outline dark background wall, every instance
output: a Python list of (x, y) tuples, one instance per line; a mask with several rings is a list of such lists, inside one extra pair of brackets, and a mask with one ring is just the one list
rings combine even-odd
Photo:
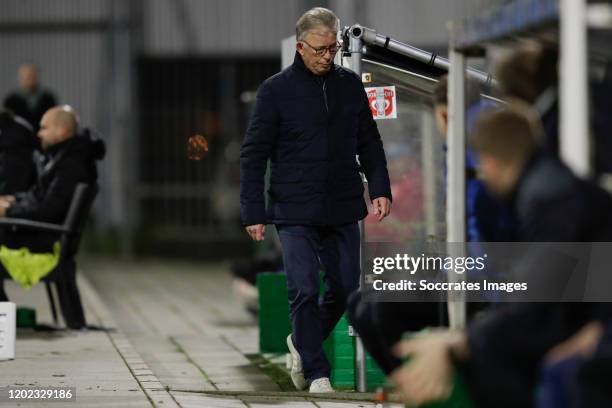
[[(215, 244), (243, 239), (238, 220), (237, 154), (257, 85), (280, 68), (280, 41), (293, 33), (295, 21), (307, 8), (320, 5), (334, 9), (344, 25), (360, 23), (405, 42), (428, 49), (444, 50), (448, 44), (446, 21), (468, 16), (503, 2), (499, 0), (256, 0), (2, 0), (0, 20), (0, 96), (15, 87), (17, 67), (24, 61), (35, 62), (40, 68), (42, 82), (56, 92), (61, 103), (73, 105), (80, 113), (83, 124), (98, 129), (107, 143), (108, 155), (102, 166), (102, 190), (94, 210), (92, 229), (95, 242), (129, 253), (135, 249), (163, 251), (173, 248), (188, 253), (216, 252)], [(209, 153), (201, 162), (187, 160), (186, 139), (193, 134), (203, 134), (210, 143)]]

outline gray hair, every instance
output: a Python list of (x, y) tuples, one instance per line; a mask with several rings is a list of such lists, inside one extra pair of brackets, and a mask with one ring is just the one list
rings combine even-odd
[(338, 17), (329, 9), (321, 7), (315, 7), (304, 13), (298, 20), (296, 24), (296, 39), (299, 41), (303, 40), (307, 33), (316, 28), (322, 26), (337, 34), (339, 21)]

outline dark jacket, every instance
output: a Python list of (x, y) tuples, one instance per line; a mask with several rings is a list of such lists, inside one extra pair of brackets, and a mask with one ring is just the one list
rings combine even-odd
[[(6, 97), (4, 101), (4, 106), (15, 114), (23, 118), (29, 123), (30, 123), (36, 132), (38, 131), (41, 119), (45, 112), (58, 104), (55, 97), (50, 91), (40, 88), (29, 96), (22, 91), (17, 91), (13, 92)], [(32, 99), (31, 103), (27, 102), (30, 96)]]
[(36, 170), (33, 158), (33, 153), (38, 144), (37, 139), (34, 135), (30, 125), (22, 119), (7, 111), (2, 111), (0, 114), (0, 195), (8, 195), (29, 189), (34, 183), (36, 179)]
[[(367, 212), (356, 154), (368, 180), (370, 198), (391, 197), (390, 185), (382, 142), (371, 113), (363, 86), (359, 77), (351, 71), (335, 65), (327, 75), (319, 77), (309, 72), (297, 52), (293, 65), (268, 79), (260, 86), (255, 106), (241, 151), (241, 217), (244, 225), (273, 223), (278, 224), (335, 225), (354, 222), (365, 217)], [(268, 207), (266, 212), (264, 194), (264, 175), (268, 159), (272, 160)]]
[(101, 159), (105, 153), (103, 141), (94, 138), (87, 132), (82, 134), (78, 134), (67, 140), (50, 147), (39, 158), (39, 168), (37, 184), (27, 192), (17, 195), (18, 201), (7, 210), (7, 217), (24, 218), (39, 221), (58, 223), (63, 222), (68, 210), (75, 188), (78, 183), (92, 184), (97, 182), (97, 176), (96, 161)]
[(557, 159), (548, 154), (540, 153), (533, 157), (524, 171), (515, 194), (513, 206), (519, 226), (518, 234), (521, 241), (534, 242), (601, 242), (612, 241), (612, 197), (606, 192), (592, 183), (579, 179), (564, 165)]
[[(543, 356), (555, 345), (565, 340), (587, 322), (594, 319), (606, 319), (610, 314), (610, 309), (606, 304), (590, 303), (517, 303), (502, 305), (486, 318), (474, 322), (468, 330), (468, 338), (471, 355), (470, 361), (463, 369), (464, 378), (477, 407), (529, 407), (533, 404), (539, 369)], [(511, 201), (518, 224), (519, 240), (526, 242), (581, 242), (612, 241), (612, 199), (609, 194), (592, 184), (578, 178), (564, 165), (550, 154), (538, 153), (530, 161), (523, 172)]]
[[(15, 195), (18, 201), (7, 210), (6, 217), (20, 218), (53, 223), (63, 223), (67, 214), (77, 183), (84, 183), (94, 185), (97, 181), (96, 161), (102, 159), (105, 153), (105, 147), (102, 141), (92, 137), (87, 130), (63, 142), (51, 147), (38, 157), (38, 180), (36, 185), (26, 192)], [(33, 232), (27, 229), (18, 229), (9, 233), (5, 229), (0, 243), (12, 248), (28, 247), (32, 252), (49, 252), (57, 238), (57, 234)]]

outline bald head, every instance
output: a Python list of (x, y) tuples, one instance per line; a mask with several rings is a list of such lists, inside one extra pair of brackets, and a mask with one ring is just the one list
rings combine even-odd
[(62, 106), (57, 106), (48, 110), (43, 116), (41, 120), (39, 133), (38, 135), (41, 140), (42, 146), (45, 150), (54, 145), (62, 142), (74, 136), (78, 129), (78, 118), (73, 108), (67, 105)]
[(68, 105), (63, 105), (52, 108), (47, 112), (50, 116), (52, 121), (53, 121), (59, 126), (65, 127), (72, 133), (76, 133), (78, 126), (78, 119), (76, 113), (72, 107)]

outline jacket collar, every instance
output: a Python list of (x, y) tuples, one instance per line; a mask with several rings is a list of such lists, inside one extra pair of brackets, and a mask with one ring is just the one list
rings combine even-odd
[(60, 153), (62, 151), (66, 149), (74, 143), (74, 139), (78, 136), (77, 135), (73, 135), (73, 136), (61, 142), (47, 148), (45, 152), (45, 156), (49, 156), (53, 157)]
[(324, 75), (316, 75), (309, 70), (305, 65), (299, 53), (296, 50), (294, 60), (292, 66), (295, 70), (302, 73), (302, 74), (316, 78), (327, 78), (336, 68), (335, 62), (333, 63), (328, 73)]
[(536, 150), (532, 155), (526, 162), (524, 167), (521, 172), (514, 189), (508, 196), (505, 201), (514, 208), (516, 206), (520, 198), (521, 194), (524, 189), (526, 182), (532, 175), (534, 170), (537, 166), (546, 156), (544, 152), (540, 150)]

